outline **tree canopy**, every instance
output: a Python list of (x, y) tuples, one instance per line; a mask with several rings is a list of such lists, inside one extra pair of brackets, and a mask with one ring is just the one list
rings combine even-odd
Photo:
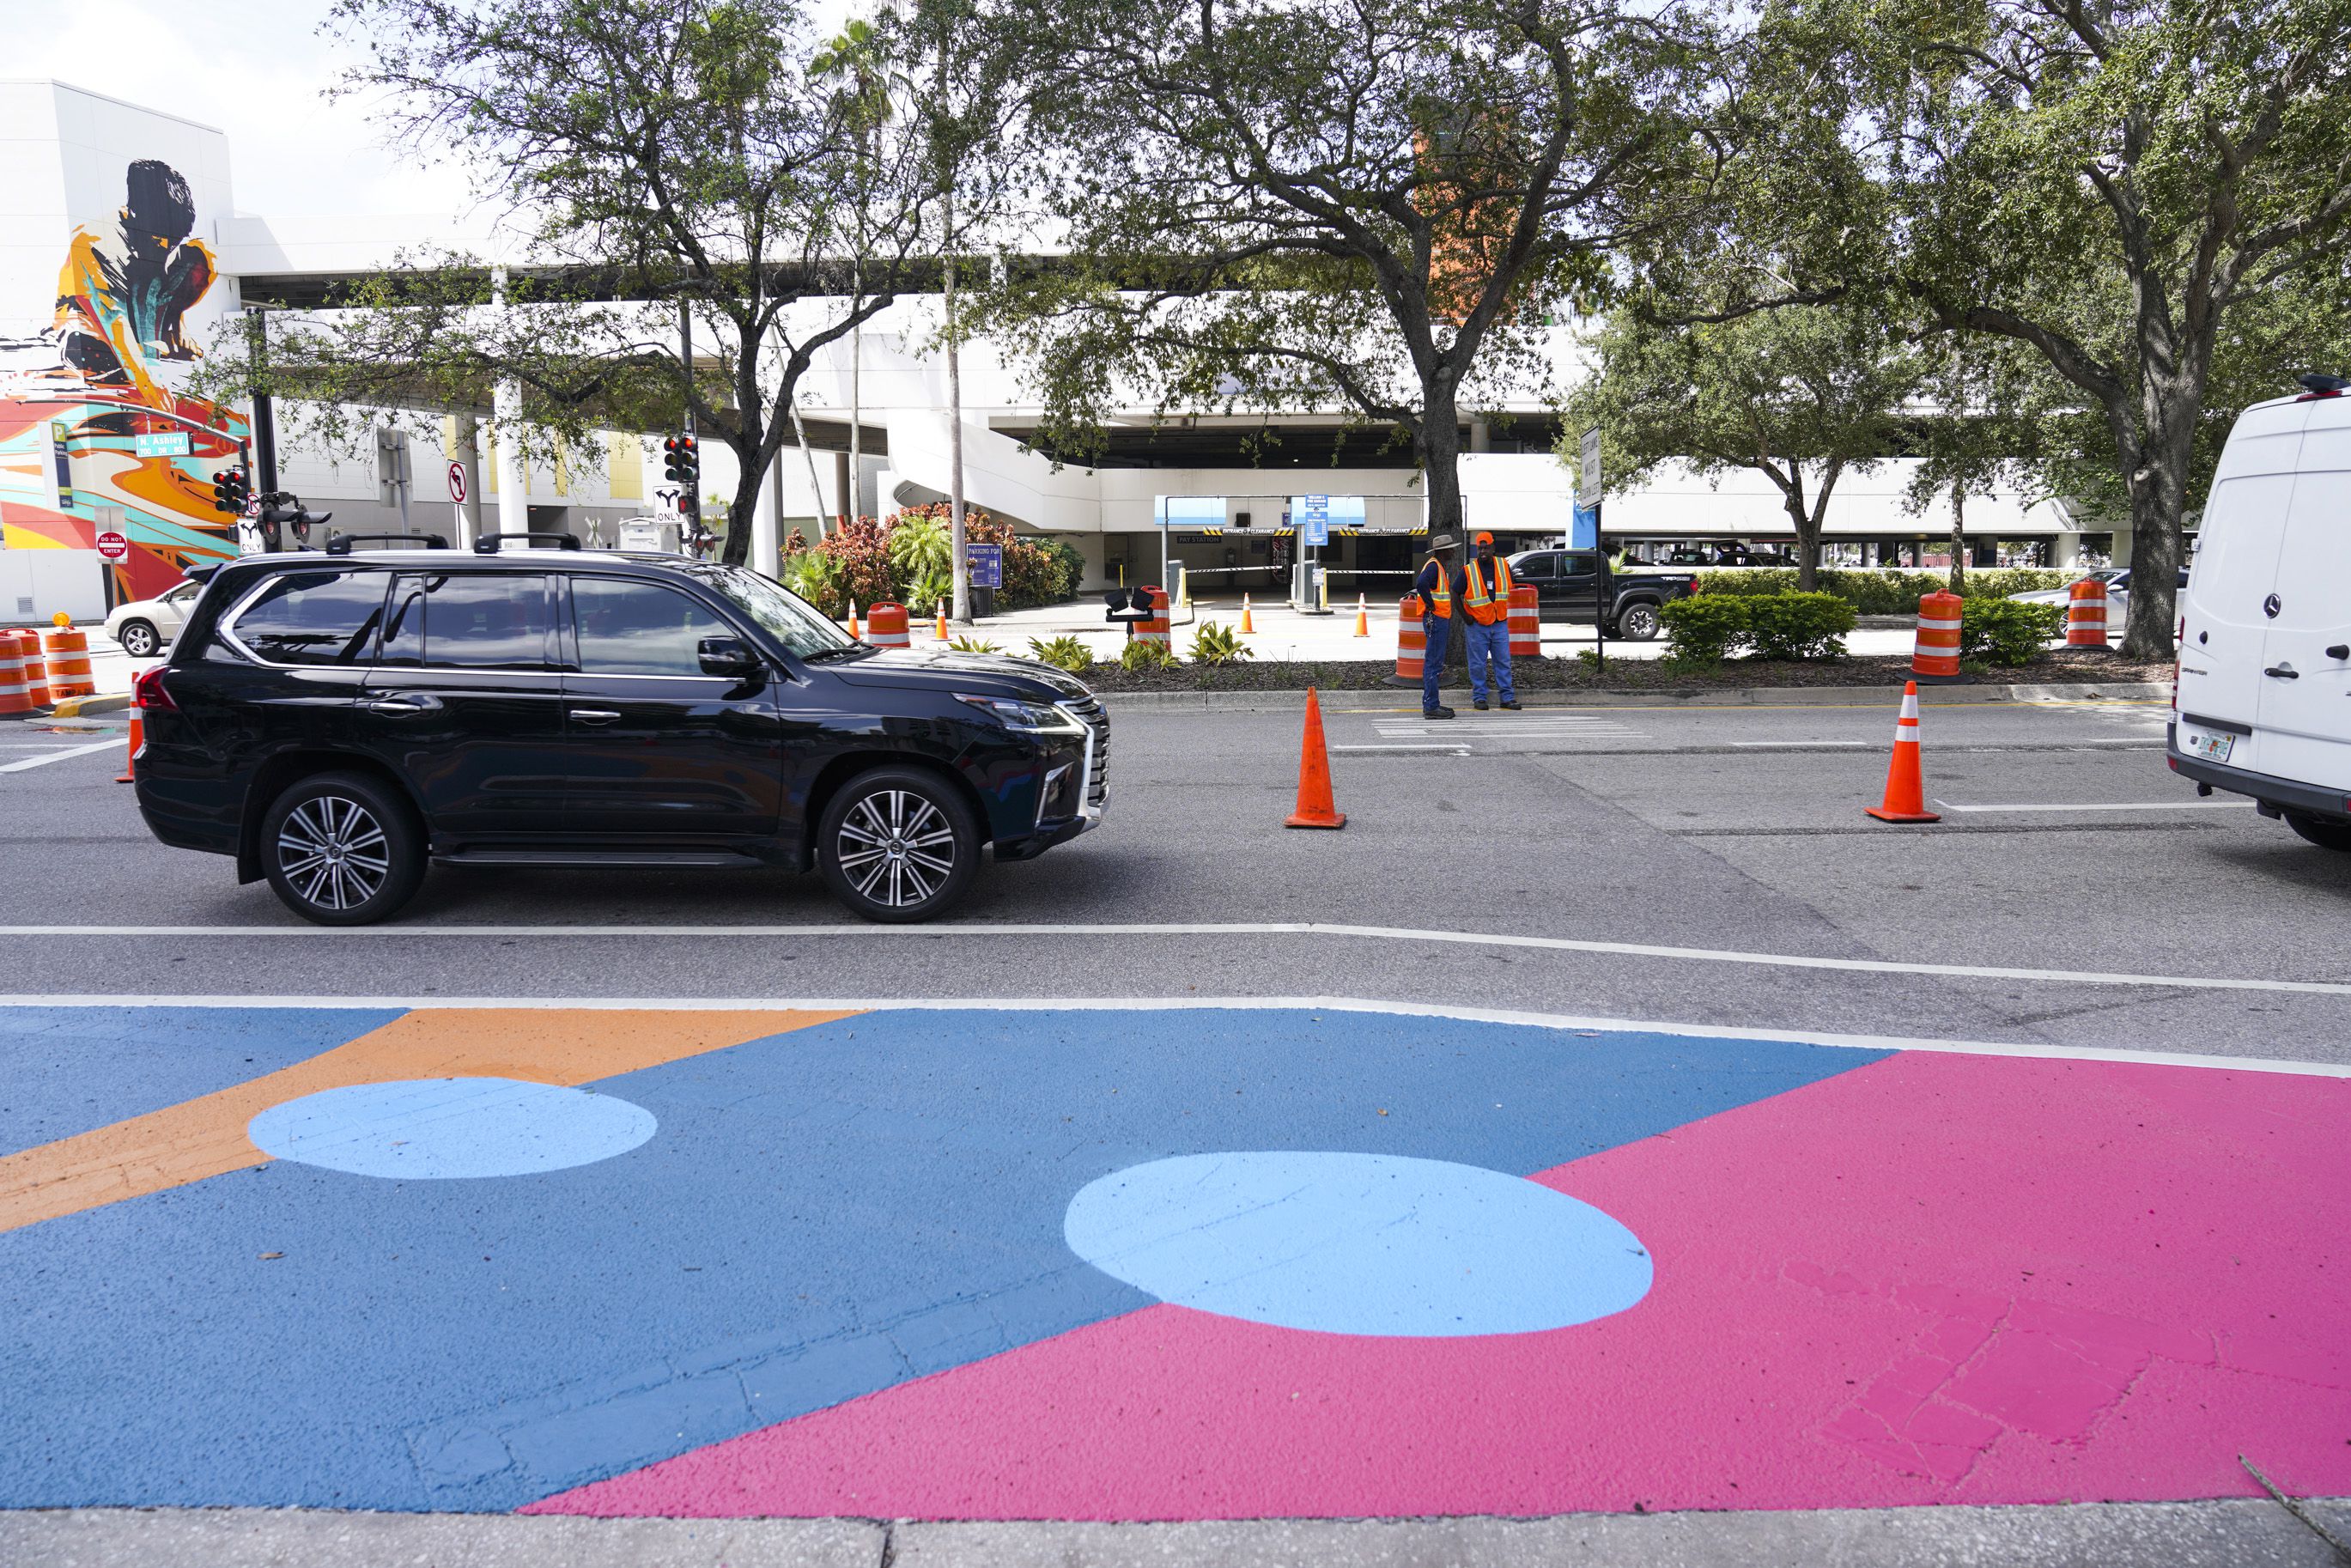
[(1711, 57), (1706, 26), (1683, 6), (1532, 0), (1152, 0), (1106, 6), (1091, 0), (994, 0), (989, 22), (1024, 58), (1040, 202), (1069, 265), (1011, 280), (991, 315), (1030, 354), (1054, 444), (1081, 451), (1107, 408), (1140, 392), (1164, 410), (1338, 408), (1409, 436), (1426, 476), (1432, 528), (1459, 531), (1458, 429), (1481, 397), (1548, 381), (1551, 322), (1603, 293), (1614, 252), (1706, 178), (1716, 162), (1695, 111)]

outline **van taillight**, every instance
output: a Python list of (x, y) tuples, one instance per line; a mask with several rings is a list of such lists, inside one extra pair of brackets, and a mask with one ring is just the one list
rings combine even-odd
[(2181, 657), (2184, 644), (2185, 621), (2183, 613), (2178, 619), (2175, 632), (2175, 656), (2172, 680), (2171, 706), (2175, 721), (2178, 717)]
[(135, 678), (133, 687), (133, 701), (143, 712), (177, 711), (177, 706), (164, 685), (165, 667), (160, 665), (143, 672)]

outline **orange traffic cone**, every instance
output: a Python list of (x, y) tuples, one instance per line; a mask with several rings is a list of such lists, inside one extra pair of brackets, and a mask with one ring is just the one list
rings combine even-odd
[(935, 634), (941, 641), (946, 641), (949, 636), (947, 622), (943, 601), (935, 609)]
[(854, 639), (862, 639), (862, 633), (861, 630), (855, 601), (852, 598), (850, 601), (848, 622), (848, 632)]
[(1917, 685), (1913, 680), (1907, 683), (1882, 805), (1865, 809), (1869, 816), (1891, 822), (1931, 822), (1939, 821), (1939, 814), (1925, 810), (1920, 759)]
[(1316, 689), (1310, 687), (1305, 715), (1296, 810), (1285, 821), (1285, 828), (1342, 829), (1347, 820), (1335, 807)]
[(128, 739), (124, 772), (113, 780), (118, 783), (134, 783), (133, 762), (143, 743), (143, 711), (135, 695), (128, 709), (129, 720)]
[(1239, 630), (1242, 634), (1253, 634), (1254, 631), (1251, 606), (1250, 596), (1245, 592), (1242, 614), (1239, 626)]
[(1357, 622), (1353, 635), (1360, 638), (1368, 638), (1370, 634), (1368, 621), (1367, 601), (1364, 595), (1359, 591), (1359, 602)]

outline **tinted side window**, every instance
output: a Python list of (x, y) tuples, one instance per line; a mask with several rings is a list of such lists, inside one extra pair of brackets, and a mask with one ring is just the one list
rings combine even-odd
[(1547, 553), (1528, 555), (1512, 568), (1514, 576), (1519, 580), (1531, 582), (1551, 580), (1555, 577), (1557, 556)]
[(701, 675), (698, 645), (703, 637), (737, 637), (735, 630), (687, 595), (657, 584), (582, 575), (571, 579), (580, 669), (586, 674)]
[(235, 639), (261, 658), (273, 663), (307, 665), (339, 665), (365, 663), (381, 618), (386, 578), (382, 572), (291, 572), (279, 576), (237, 615), (229, 630)]
[(408, 666), (531, 671), (549, 669), (549, 637), (550, 623), (545, 575), (451, 573), (433, 576), (403, 575), (395, 581), (385, 629), (381, 664)]
[(1594, 558), (1589, 554), (1571, 554), (1562, 558), (1562, 575), (1568, 577), (1585, 576), (1593, 574), (1594, 570)]

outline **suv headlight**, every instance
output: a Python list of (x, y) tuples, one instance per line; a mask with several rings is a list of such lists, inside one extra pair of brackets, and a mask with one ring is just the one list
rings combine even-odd
[(1058, 706), (1001, 697), (958, 694), (958, 700), (984, 711), (1009, 730), (1030, 733), (1082, 734), (1083, 724), (1073, 715)]

